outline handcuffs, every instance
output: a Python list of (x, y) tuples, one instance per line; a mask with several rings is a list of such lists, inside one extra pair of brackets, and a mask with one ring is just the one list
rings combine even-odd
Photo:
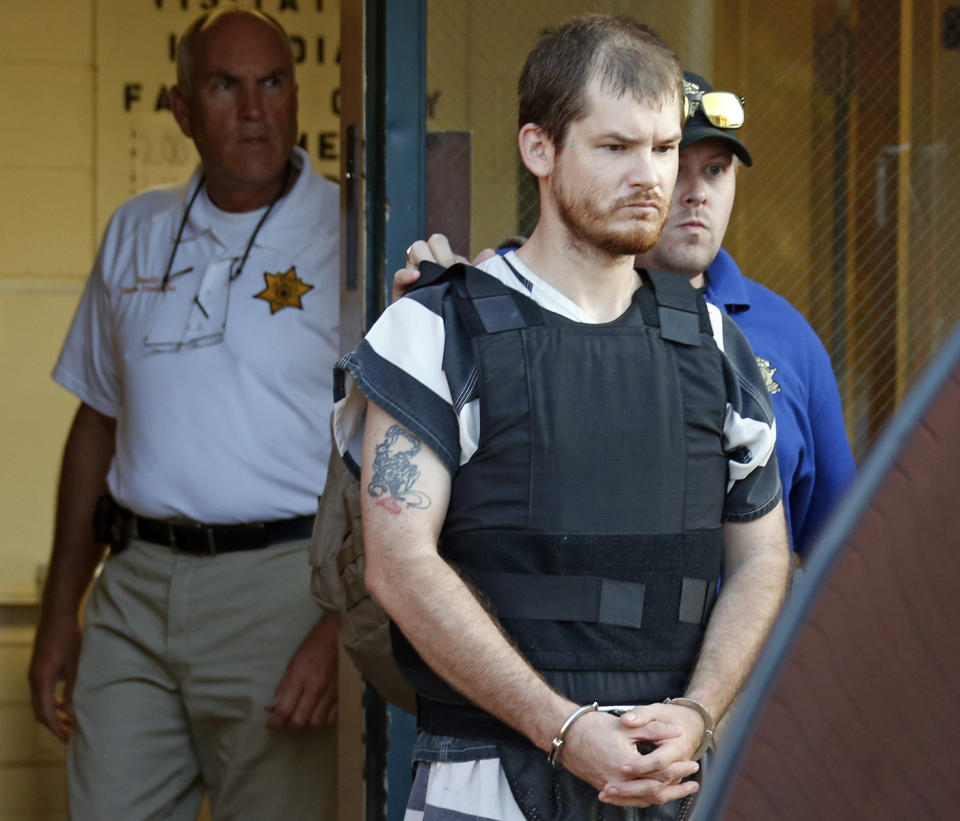
[[(585, 714), (592, 712), (603, 712), (618, 716), (635, 709), (636, 705), (612, 705), (600, 706), (597, 701), (578, 708), (564, 721), (557, 735), (552, 741), (548, 757), (549, 763), (555, 767), (559, 766), (559, 756), (566, 740), (566, 734), (574, 723)], [(704, 722), (703, 740), (691, 759), (698, 762), (713, 742), (715, 724), (712, 716), (706, 706), (696, 699), (684, 697), (667, 698), (661, 703), (668, 704), (675, 704), (688, 707), (697, 711), (701, 716)]]

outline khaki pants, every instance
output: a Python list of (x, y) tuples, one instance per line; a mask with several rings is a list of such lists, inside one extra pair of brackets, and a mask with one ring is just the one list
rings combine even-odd
[(127, 550), (109, 559), (89, 599), (78, 678), (73, 698), (76, 719), (70, 738), (68, 761), (71, 816), (75, 821), (133, 821), (156, 818), (194, 821), (204, 792), (209, 793), (213, 819), (333, 819), (335, 815), (336, 763), (335, 730), (271, 731), (265, 727), (265, 710), (293, 652), (323, 613), (311, 600), (305, 540), (213, 557), (188, 555), (133, 539)]

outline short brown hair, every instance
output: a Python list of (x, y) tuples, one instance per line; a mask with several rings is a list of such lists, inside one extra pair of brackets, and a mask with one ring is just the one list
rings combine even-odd
[(224, 7), (200, 14), (186, 29), (178, 41), (176, 53), (177, 83), (183, 93), (188, 95), (192, 88), (194, 56), (197, 38), (201, 32), (222, 17), (234, 14), (242, 14), (251, 16), (273, 27), (282, 37), (289, 54), (291, 69), (295, 62), (292, 44), (286, 31), (277, 19), (265, 12), (255, 9)]
[(538, 125), (556, 146), (561, 147), (571, 123), (586, 116), (586, 87), (593, 78), (598, 78), (603, 88), (617, 96), (629, 93), (639, 101), (660, 104), (680, 103), (682, 99), (682, 71), (676, 55), (653, 29), (628, 17), (593, 14), (574, 18), (545, 32), (526, 60), (518, 82), (519, 128), (530, 122)]

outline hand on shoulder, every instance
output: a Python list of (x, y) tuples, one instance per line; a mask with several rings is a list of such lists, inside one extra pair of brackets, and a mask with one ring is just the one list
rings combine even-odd
[(481, 251), (471, 263), (464, 257), (454, 253), (446, 236), (441, 234), (433, 234), (426, 240), (417, 240), (409, 246), (406, 252), (406, 266), (395, 272), (392, 285), (391, 302), (394, 302), (403, 296), (407, 289), (418, 280), (420, 275), (418, 267), (424, 261), (433, 262), (446, 268), (457, 263), (477, 265), (495, 255), (494, 251), (488, 248)]

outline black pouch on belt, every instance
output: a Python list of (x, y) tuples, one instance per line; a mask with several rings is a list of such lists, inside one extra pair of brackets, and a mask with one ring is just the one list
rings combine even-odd
[(111, 554), (117, 554), (126, 549), (129, 540), (130, 530), (130, 522), (122, 513), (122, 509), (110, 494), (105, 494), (97, 500), (94, 513), (93, 522), (94, 539), (99, 543), (110, 544)]

